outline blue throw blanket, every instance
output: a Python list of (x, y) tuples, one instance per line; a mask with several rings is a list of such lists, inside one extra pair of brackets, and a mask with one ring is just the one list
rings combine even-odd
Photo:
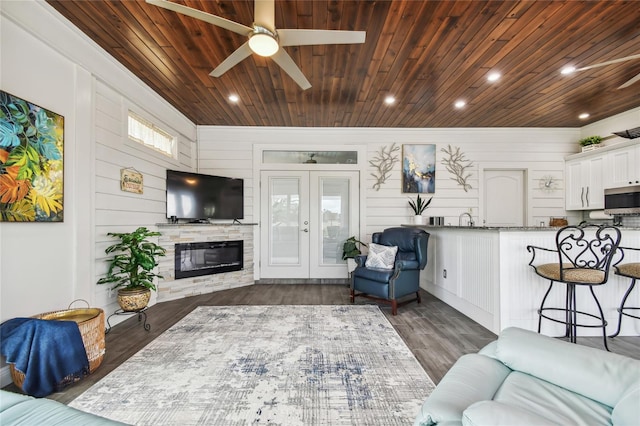
[(63, 386), (89, 374), (89, 363), (77, 322), (69, 321), (43, 320), (31, 318), (15, 318), (6, 321), (0, 325), (0, 353), (5, 356), (8, 363), (13, 363), (15, 368), (26, 375), (22, 388), (25, 393), (38, 397), (46, 396)]

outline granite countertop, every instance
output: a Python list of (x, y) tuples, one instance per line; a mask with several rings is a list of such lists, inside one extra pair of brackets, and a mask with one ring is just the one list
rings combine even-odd
[(470, 230), (481, 231), (485, 230), (494, 231), (555, 231), (561, 228), (559, 227), (551, 227), (547, 226), (543, 227), (539, 226), (525, 226), (521, 227), (515, 226), (510, 227), (508, 226), (472, 226), (444, 225), (424, 225), (404, 224), (401, 226), (410, 227), (416, 227), (426, 229), (441, 229), (464, 230)]
[[(468, 226), (446, 225), (424, 225), (404, 224), (401, 226), (410, 227), (415, 227), (422, 228), (426, 230), (433, 229), (471, 230), (478, 231), (512, 231), (516, 232), (521, 231), (553, 231), (555, 232), (562, 227), (536, 226), (483, 226), (474, 226), (472, 227)], [(628, 227), (620, 226), (619, 229), (624, 230), (640, 230), (640, 227)]]

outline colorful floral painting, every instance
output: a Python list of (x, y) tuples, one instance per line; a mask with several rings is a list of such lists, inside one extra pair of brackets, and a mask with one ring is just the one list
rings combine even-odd
[(435, 154), (436, 144), (428, 144), (426, 145), (403, 145), (402, 181), (403, 193), (435, 193)]
[(60, 115), (0, 90), (0, 221), (9, 222), (63, 222), (63, 167), (64, 117)]

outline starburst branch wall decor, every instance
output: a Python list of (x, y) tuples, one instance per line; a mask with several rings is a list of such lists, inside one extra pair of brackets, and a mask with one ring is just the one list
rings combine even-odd
[(461, 152), (459, 147), (452, 148), (449, 144), (447, 149), (443, 148), (440, 150), (447, 155), (442, 159), (441, 164), (445, 165), (447, 170), (455, 176), (450, 179), (456, 180), (458, 184), (462, 186), (465, 192), (466, 192), (473, 187), (467, 183), (467, 179), (472, 175), (466, 171), (473, 166), (472, 162), (466, 159), (464, 153)]
[(394, 166), (399, 160), (398, 152), (401, 148), (394, 142), (389, 148), (383, 146), (373, 159), (369, 161), (369, 164), (377, 170), (370, 174), (376, 179), (376, 183), (374, 183), (373, 187), (377, 192), (389, 176)]

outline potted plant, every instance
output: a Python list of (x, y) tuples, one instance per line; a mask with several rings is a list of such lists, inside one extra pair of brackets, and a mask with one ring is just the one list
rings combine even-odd
[(602, 141), (602, 137), (598, 136), (590, 136), (579, 140), (579, 143), (582, 147), (582, 151), (588, 151), (599, 147), (599, 145)]
[(425, 223), (422, 216), (423, 212), (427, 209), (430, 204), (432, 200), (432, 197), (428, 200), (421, 198), (420, 194), (418, 194), (416, 200), (409, 200), (409, 204), (414, 213), (414, 224), (421, 225)]
[(347, 260), (348, 272), (351, 273), (355, 269), (356, 265), (354, 257), (361, 254), (361, 249), (360, 251), (359, 245), (366, 246), (366, 244), (360, 241), (353, 236), (344, 241), (343, 247), (343, 252), (342, 259)]
[(108, 233), (107, 235), (119, 238), (120, 242), (110, 246), (105, 250), (106, 254), (115, 253), (109, 261), (109, 268), (106, 276), (98, 280), (98, 284), (113, 283), (112, 289), (118, 289), (118, 303), (123, 310), (128, 312), (141, 310), (146, 307), (150, 298), (150, 292), (157, 289), (152, 279), (161, 276), (153, 272), (154, 268), (158, 265), (158, 256), (165, 256), (166, 250), (158, 245), (147, 240), (147, 238), (162, 235), (158, 232), (153, 232), (144, 227), (139, 227), (135, 231), (127, 233)]

